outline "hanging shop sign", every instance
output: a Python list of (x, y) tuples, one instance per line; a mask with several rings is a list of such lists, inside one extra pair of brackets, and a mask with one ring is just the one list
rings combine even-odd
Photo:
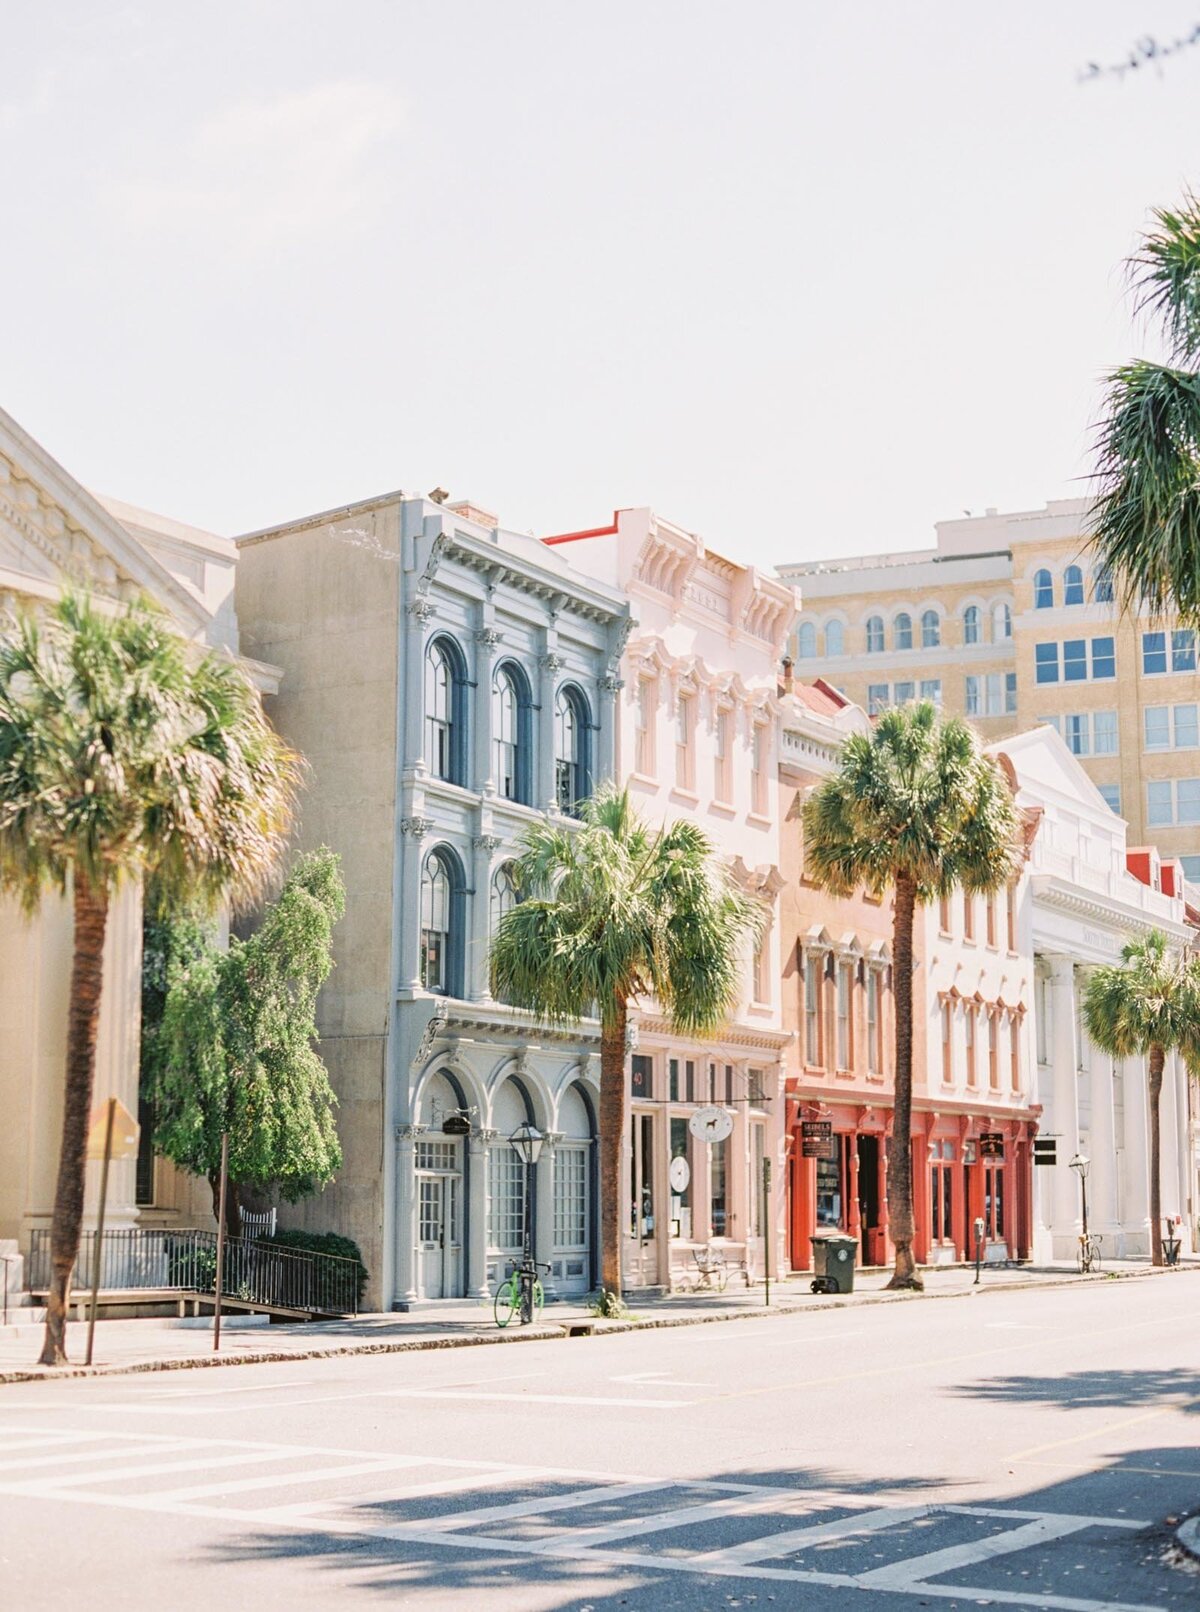
[(831, 1120), (801, 1121), (801, 1146), (802, 1156), (806, 1158), (831, 1159), (836, 1155)]
[(721, 1143), (731, 1135), (733, 1125), (732, 1116), (726, 1109), (711, 1105), (706, 1105), (697, 1109), (688, 1120), (689, 1131), (696, 1139), (709, 1144)]
[(1033, 1140), (1032, 1147), (1032, 1161), (1035, 1166), (1054, 1166), (1057, 1162), (1057, 1139), (1038, 1137)]
[(983, 1158), (1004, 1158), (1004, 1138), (1002, 1133), (990, 1132), (981, 1132), (979, 1139), (979, 1155)]
[(461, 1114), (451, 1114), (443, 1120), (442, 1127), (443, 1134), (451, 1136), (466, 1136), (470, 1134), (471, 1124), (468, 1116)]

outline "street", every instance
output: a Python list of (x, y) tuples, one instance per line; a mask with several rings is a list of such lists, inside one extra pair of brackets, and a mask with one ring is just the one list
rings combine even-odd
[(16, 1612), (41, 1612), (78, 1595), (93, 1608), (252, 1606), (260, 1611), (346, 1607), (402, 1597), (405, 1607), (590, 1612), (630, 1609), (816, 1608), (1004, 1605), (1071, 1609), (1182, 1608), (1200, 1604), (1200, 1571), (1173, 1547), (1173, 1523), (1200, 1506), (1198, 1280), (1182, 1274), (1075, 1288), (996, 1293), (577, 1340), (11, 1385), (0, 1390), (0, 1600)]

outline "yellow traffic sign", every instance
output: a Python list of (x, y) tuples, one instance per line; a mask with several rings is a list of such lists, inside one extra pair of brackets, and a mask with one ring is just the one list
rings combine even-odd
[(136, 1158), (138, 1150), (140, 1128), (136, 1120), (118, 1099), (113, 1098), (99, 1104), (92, 1112), (89, 1127), (86, 1157), (90, 1160), (104, 1159), (109, 1102), (113, 1104), (112, 1136), (109, 1157), (114, 1160)]

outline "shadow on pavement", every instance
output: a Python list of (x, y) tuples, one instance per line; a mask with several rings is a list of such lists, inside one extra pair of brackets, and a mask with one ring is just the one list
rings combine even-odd
[(1065, 1409), (1157, 1407), (1172, 1408), (1194, 1413), (1200, 1412), (1200, 1370), (1182, 1367), (1173, 1369), (1081, 1372), (1052, 1376), (1012, 1376), (991, 1378), (951, 1389), (954, 1396), (1002, 1403), (1039, 1402)]

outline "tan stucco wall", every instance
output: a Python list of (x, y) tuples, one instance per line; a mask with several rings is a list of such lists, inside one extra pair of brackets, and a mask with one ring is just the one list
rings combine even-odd
[(335, 970), (318, 999), (319, 1047), (339, 1099), (337, 1123), (345, 1160), (341, 1176), (322, 1194), (281, 1210), (281, 1222), (350, 1235), (360, 1244), (372, 1281), (367, 1303), (379, 1304), (382, 1261), (385, 1077), (392, 962), (393, 875), (396, 789), (397, 655), (400, 571), (397, 508), (393, 505), (355, 513), (352, 530), (336, 520), (249, 540), (241, 545), (237, 574), (237, 603), (242, 652), (282, 668), (280, 694), (266, 702), (270, 716), (287, 740), (305, 756), (310, 770), (293, 839), (293, 852), (328, 845), (340, 855), (348, 909), (334, 936)]

